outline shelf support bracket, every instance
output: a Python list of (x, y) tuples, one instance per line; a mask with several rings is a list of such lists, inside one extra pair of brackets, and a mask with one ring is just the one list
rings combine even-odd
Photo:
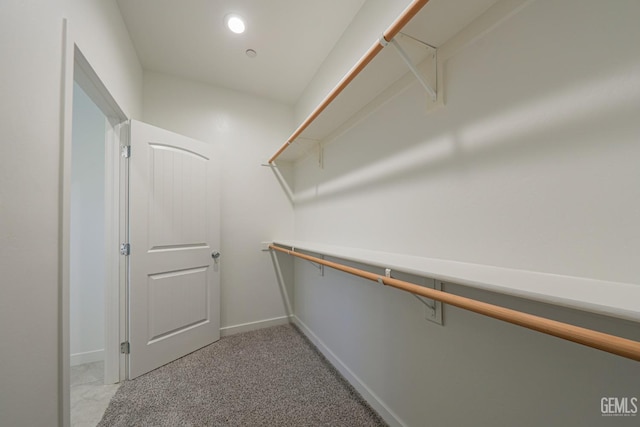
[[(442, 304), (441, 302), (414, 294), (413, 294), (416, 298), (422, 302), (427, 308), (426, 316), (426, 320), (443, 326)], [(442, 282), (437, 280), (432, 280), (430, 284), (427, 278), (427, 284), (424, 285), (435, 290), (442, 291)]]
[[(426, 316), (426, 320), (433, 322), (442, 326), (443, 325), (442, 306), (442, 302), (411, 293), (415, 298), (427, 307)], [(442, 290), (442, 282), (437, 280), (425, 279), (424, 287), (426, 287), (440, 291)], [(385, 268), (384, 278), (382, 276), (378, 276), (377, 281), (379, 284), (385, 286), (384, 279), (385, 278), (392, 278), (392, 270), (389, 268)]]
[[(307, 260), (307, 262), (308, 262), (316, 268), (318, 269), (318, 273), (320, 276), (324, 276), (324, 265), (315, 263)], [(324, 259), (324, 255), (323, 254), (321, 259)]]
[[(383, 37), (380, 43), (384, 46), (391, 44), (395, 49), (411, 71), (427, 92), (431, 98), (434, 103), (437, 99), (437, 92), (425, 78), (423, 75), (413, 62), (409, 56), (395, 38), (385, 44), (382, 43)], [(434, 55), (437, 55), (437, 51), (435, 48), (428, 46), (434, 50)]]
[(416, 294), (411, 294), (416, 298), (432, 311), (435, 311), (436, 307), (435, 306), (435, 300), (430, 299)]

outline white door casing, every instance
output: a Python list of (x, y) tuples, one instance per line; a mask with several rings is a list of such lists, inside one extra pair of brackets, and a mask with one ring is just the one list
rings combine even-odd
[(220, 282), (219, 261), (211, 256), (218, 251), (220, 243), (219, 219), (220, 201), (219, 159), (210, 145), (147, 124), (131, 120), (130, 195), (129, 205), (130, 227), (129, 342), (129, 380), (134, 378), (218, 340), (220, 336)]

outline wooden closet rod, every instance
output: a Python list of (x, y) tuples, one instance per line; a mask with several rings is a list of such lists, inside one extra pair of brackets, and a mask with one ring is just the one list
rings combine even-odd
[(279, 247), (271, 244), (268, 248), (278, 251), (373, 281), (378, 281), (386, 285), (487, 316), (570, 341), (594, 348), (640, 362), (640, 342), (576, 326), (498, 306), (422, 286), (358, 269)]
[[(377, 40), (366, 53), (342, 79), (332, 91), (327, 96), (311, 113), (307, 118), (268, 161), (269, 164), (273, 163), (286, 149), (326, 108), (377, 55), (381, 51), (384, 46)], [(401, 30), (422, 8), (430, 0), (414, 0), (394, 22), (382, 35), (386, 42), (390, 42)]]

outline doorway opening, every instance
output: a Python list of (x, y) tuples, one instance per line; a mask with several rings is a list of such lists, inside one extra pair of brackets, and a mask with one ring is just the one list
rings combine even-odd
[[(72, 414), (72, 399), (74, 411), (79, 408), (78, 399), (85, 399), (89, 395), (102, 394), (107, 402), (118, 386), (112, 386), (125, 379), (126, 359), (120, 352), (120, 342), (126, 341), (126, 265), (119, 252), (119, 245), (127, 237), (127, 172), (119, 146), (127, 144), (127, 118), (76, 44), (65, 21), (64, 31), (63, 114), (61, 229), (62, 247), (60, 260), (61, 280), (60, 305), (60, 425), (67, 426), (77, 422), (92, 423), (96, 418), (86, 419), (87, 415)], [(89, 417), (102, 417), (99, 413)]]
[(109, 154), (108, 130), (112, 131), (111, 124), (100, 108), (92, 101), (78, 83), (74, 81), (73, 98), (70, 225), (69, 305), (71, 425), (99, 422), (109, 400), (115, 393), (119, 379), (116, 372), (112, 372), (113, 363), (105, 364), (107, 341), (105, 320), (108, 307), (105, 300), (110, 294), (108, 286), (118, 286), (107, 274), (106, 267), (108, 262), (106, 241), (108, 241), (106, 222), (107, 210), (107, 184), (106, 159)]

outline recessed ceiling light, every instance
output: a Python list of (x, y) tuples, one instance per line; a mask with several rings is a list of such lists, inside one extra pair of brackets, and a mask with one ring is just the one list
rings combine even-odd
[(225, 22), (228, 28), (233, 32), (237, 34), (242, 34), (245, 30), (245, 24), (242, 18), (235, 14), (229, 14), (225, 16)]

